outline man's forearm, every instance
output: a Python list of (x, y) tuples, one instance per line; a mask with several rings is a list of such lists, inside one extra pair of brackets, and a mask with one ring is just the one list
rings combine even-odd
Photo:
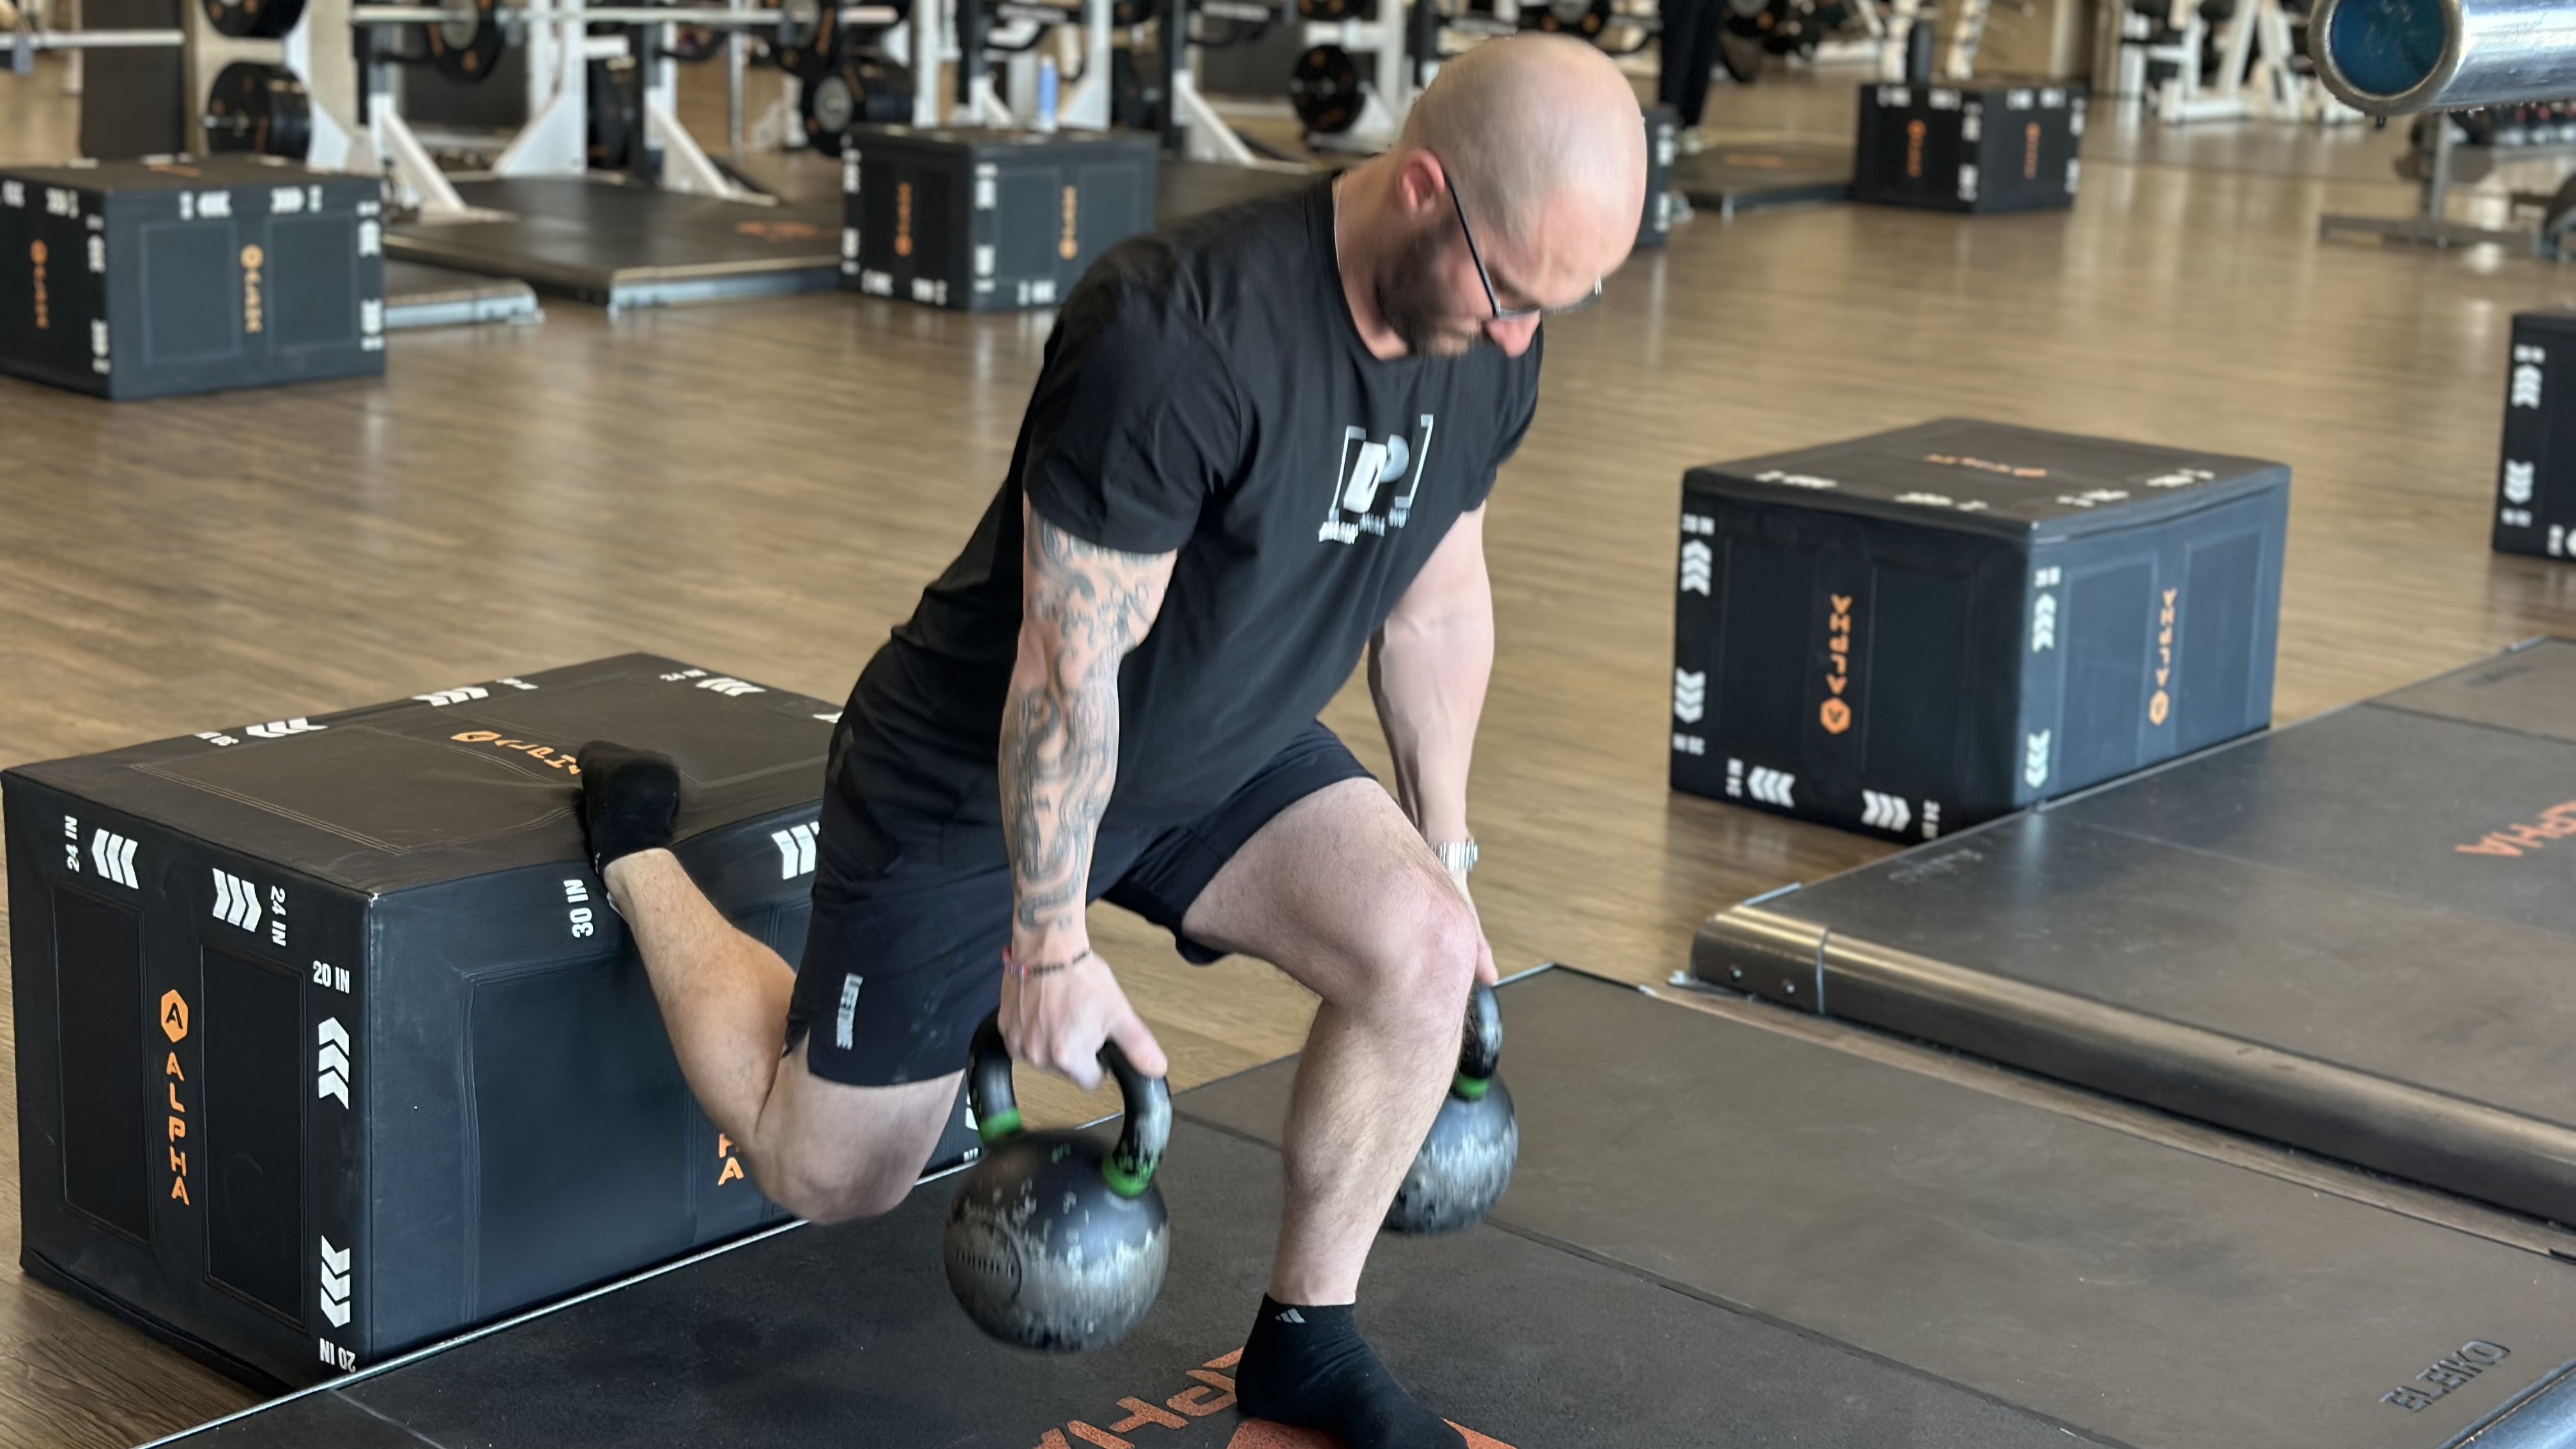
[(1024, 613), (1018, 652), (1003, 711), (998, 776), (1014, 882), (1013, 950), (1031, 966), (1067, 962), (1087, 949), (1087, 883), (1096, 836), (1115, 784), (1120, 737), (1119, 664), (1151, 627), (1170, 575), (1173, 557), (1129, 554), (1083, 542), (1027, 512), (1023, 567)]
[(1398, 798), (1404, 810), (1429, 841), (1456, 841), (1468, 836), (1467, 790), (1474, 743), (1491, 669), (1494, 642), (1490, 614), (1462, 610), (1458, 616), (1418, 625), (1392, 619), (1370, 650), (1371, 693), (1393, 758)]
[(1114, 786), (1119, 734), (1115, 669), (1106, 671), (1106, 684), (1049, 677), (1025, 687), (1015, 678), (1005, 705), (1000, 757), (1000, 782), (1015, 892), (1014, 950), (1023, 960), (1037, 965), (1071, 959), (1087, 948), (1086, 885), (1098, 827)]

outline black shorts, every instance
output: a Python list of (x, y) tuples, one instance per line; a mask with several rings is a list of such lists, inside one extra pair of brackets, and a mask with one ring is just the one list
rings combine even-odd
[[(811, 922), (790, 1011), (788, 1045), (807, 1039), (807, 1068), (820, 1078), (853, 1085), (880, 1086), (934, 1079), (963, 1069), (972, 1032), (999, 1004), (1003, 953), (1012, 938), (1013, 878), (1005, 855), (960, 863), (888, 855), (887, 837), (835, 788), (826, 788)], [(1089, 892), (1172, 931), (1181, 955), (1200, 965), (1223, 955), (1181, 935), (1184, 914), (1216, 874), (1257, 831), (1287, 806), (1334, 783), (1369, 775), (1338, 738), (1319, 722), (1305, 729), (1227, 800), (1198, 820), (1165, 829), (1102, 829), (1096, 840)]]

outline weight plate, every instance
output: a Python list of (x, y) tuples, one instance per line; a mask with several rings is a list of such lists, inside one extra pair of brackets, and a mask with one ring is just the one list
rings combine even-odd
[(219, 34), (236, 38), (281, 38), (290, 33), (301, 20), (306, 0), (201, 0), (202, 8), (210, 24)]
[(810, 85), (830, 75), (839, 64), (842, 41), (836, 0), (786, 0), (779, 5), (772, 56), (783, 69)]
[(710, 26), (690, 25), (676, 25), (671, 28), (669, 43), (663, 53), (675, 61), (692, 64), (705, 62), (723, 54), (727, 32)]
[(847, 78), (838, 71), (806, 85), (800, 98), (800, 113), (809, 145), (819, 154), (837, 158), (844, 150), (847, 132), (857, 113), (858, 103)]
[(473, 83), (487, 79), (508, 46), (495, 0), (445, 0), (451, 7), (470, 11), (469, 17), (423, 26), (427, 50), (437, 70), (458, 82)]
[(1731, 21), (1729, 26), (1721, 31), (1718, 42), (1719, 59), (1728, 76), (1738, 84), (1750, 85), (1756, 82), (1760, 74), (1766, 50), (1758, 36), (1745, 34), (1735, 29)]
[(1335, 134), (1348, 130), (1358, 119), (1365, 97), (1358, 66), (1350, 52), (1341, 46), (1327, 45), (1310, 48), (1296, 60), (1288, 85), (1289, 98), (1302, 125), (1310, 133)]
[(1597, 36), (1609, 23), (1613, 14), (1611, 0), (1547, 0), (1544, 4), (1532, 7), (1523, 14), (1533, 16), (1532, 27), (1544, 32), (1579, 35), (1586, 38)]
[(304, 160), (309, 150), (312, 126), (311, 101), (303, 83), (290, 69), (255, 62), (236, 62), (226, 66), (212, 83), (203, 121), (210, 152), (249, 153)]
[(835, 158), (842, 154), (850, 128), (863, 124), (901, 124), (909, 121), (913, 99), (909, 73), (877, 54), (865, 53), (850, 55), (838, 69), (805, 86), (800, 101), (800, 117), (809, 143), (818, 154)]
[(1812, 22), (1812, 6), (1805, 0), (1773, 0), (1772, 4), (1756, 22), (1761, 29), (1764, 48), (1769, 54), (1785, 56), (1805, 53), (1812, 50), (1816, 39)]

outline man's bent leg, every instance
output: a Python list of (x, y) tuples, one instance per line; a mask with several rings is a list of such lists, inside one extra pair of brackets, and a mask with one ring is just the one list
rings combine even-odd
[(1401, 811), (1373, 780), (1350, 780), (1328, 787), (1284, 809), (1237, 852), (1185, 914), (1183, 930), (1195, 942), (1272, 961), (1322, 998), (1297, 1075), (1285, 1137), (1288, 1195), (1272, 1295), (1290, 1303), (1351, 1303), (1370, 1245), (1431, 1124), (1458, 1057), (1467, 995), (1480, 957), (1480, 934), (1472, 912)]
[(1188, 909), (1181, 929), (1193, 942), (1269, 959), (1322, 997), (1298, 1072), (1283, 1146), (1288, 1189), (1272, 1286), (1245, 1351), (1238, 1382), (1246, 1412), (1335, 1431), (1367, 1449), (1460, 1445), (1456, 1432), (1399, 1388), (1358, 1334), (1352, 1306), (1370, 1245), (1432, 1122), (1459, 1052), (1466, 996), (1482, 956), (1482, 937), (1471, 911), (1396, 805), (1374, 781), (1357, 778), (1328, 786), (1280, 811), (1238, 850)]
[(934, 1150), (962, 1074), (888, 1087), (859, 1087), (818, 1079), (807, 1070), (805, 1045), (782, 1055), (796, 973), (774, 952), (720, 915), (669, 851), (651, 848), (611, 860), (604, 873), (609, 890), (637, 943), (676, 1054), (692, 1092), (718, 1129), (734, 1139), (757, 1184), (770, 1199), (798, 1216), (825, 1222), (882, 1213), (900, 1202)]
[(682, 1070), (696, 1099), (718, 1129), (742, 1143), (756, 1140), (760, 1116), (779, 1074), (795, 972), (771, 949), (739, 930), (712, 905), (670, 851), (654, 848), (612, 860), (603, 873), (611, 896), (637, 943)]

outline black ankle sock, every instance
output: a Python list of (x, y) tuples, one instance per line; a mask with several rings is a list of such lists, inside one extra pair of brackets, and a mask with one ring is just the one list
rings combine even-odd
[(1340, 1435), (1350, 1449), (1465, 1449), (1457, 1430), (1414, 1400), (1393, 1378), (1357, 1332), (1353, 1305), (1283, 1305), (1264, 1295), (1258, 1318), (1237, 1367), (1237, 1398), (1245, 1414), (1298, 1427), (1317, 1428)]
[(595, 740), (577, 750), (581, 792), (579, 812), (595, 868), (602, 870), (615, 859), (643, 850), (669, 846), (672, 841), (680, 793), (680, 778), (674, 762), (665, 755)]

